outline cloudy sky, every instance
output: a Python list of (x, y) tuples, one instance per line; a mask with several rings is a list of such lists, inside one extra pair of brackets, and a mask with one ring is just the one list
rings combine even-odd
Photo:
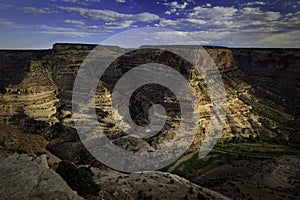
[(15, 48), (51, 48), (52, 44), (56, 42), (98, 43), (113, 35), (133, 28), (150, 27), (158, 27), (171, 29), (176, 31), (180, 34), (189, 36), (203, 45), (215, 45), (233, 47), (292, 47), (300, 48), (300, 0), (269, 0), (265, 1), (241, 0), (214, 0), (208, 1), (198, 0), (102, 0), (0, 0), (0, 49)]

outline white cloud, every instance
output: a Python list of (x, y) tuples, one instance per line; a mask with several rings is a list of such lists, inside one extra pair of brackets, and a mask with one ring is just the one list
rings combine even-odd
[[(296, 12), (291, 9), (288, 13), (271, 11), (260, 8), (267, 3), (259, 1), (246, 3), (242, 6), (237, 7), (213, 6), (209, 3), (192, 8), (192, 1), (185, 1), (172, 1), (164, 5), (166, 6), (165, 15), (179, 15), (182, 17), (172, 17), (160, 18), (158, 15), (146, 12), (135, 14), (120, 13), (112, 10), (92, 9), (76, 7), (58, 7), (62, 13), (70, 17), (60, 22), (67, 24), (75, 25), (66, 27), (38, 26), (30, 26), (39, 33), (75, 37), (87, 37), (108, 31), (114, 32), (115, 29), (121, 29), (129, 27), (136, 27), (138, 22), (156, 22), (155, 26), (171, 28), (180, 32), (175, 34), (167, 33), (162, 33), (157, 36), (168, 36), (172, 38), (176, 38), (176, 34), (190, 36), (202, 44), (211, 45), (237, 46), (288, 47), (300, 46), (299, 40), (300, 12)], [(29, 6), (21, 9), (25, 12), (30, 13), (46, 14), (56, 12), (51, 8), (37, 8)], [(13, 22), (4, 19), (0, 19), (0, 26), (5, 27), (17, 27)], [(94, 2), (99, 2), (99, 0), (63, 0), (79, 4)], [(77, 20), (73, 14), (86, 18), (91, 19), (88, 24), (85, 24), (85, 19)], [(9, 4), (0, 4), (0, 9), (10, 8)], [(299, 1), (293, 1), (294, 5), (298, 5)]]
[(91, 35), (93, 34), (89, 32), (81, 29), (69, 28), (60, 27), (44, 25), (40, 25), (35, 27), (37, 30), (36, 32), (45, 34), (56, 35), (68, 36), (75, 37), (86, 37)]
[(195, 7), (194, 7), (192, 12), (190, 14), (189, 12), (189, 17), (198, 18), (214, 19), (215, 18), (229, 17), (233, 16), (238, 10), (236, 8), (230, 7), (224, 7), (218, 6), (210, 8), (206, 8), (199, 6)]
[(153, 35), (160, 37), (162, 36), (165, 37), (170, 37), (183, 36), (187, 36), (188, 32), (178, 31), (165, 31), (163, 32), (157, 32)]
[(162, 19), (158, 25), (162, 27), (169, 27), (177, 30), (192, 29), (230, 29), (237, 28), (250, 29), (254, 29), (260, 26), (270, 26), (271, 21), (273, 25), (278, 20), (282, 18), (281, 12), (265, 11), (265, 12), (258, 8), (245, 7), (239, 10), (235, 8), (231, 7), (222, 7), (218, 6), (209, 8), (205, 7), (197, 6), (192, 9), (190, 13), (187, 13), (187, 17), (183, 18), (173, 19), (175, 20), (167, 19)]
[(85, 22), (78, 20), (64, 20), (64, 23), (66, 24), (79, 25), (83, 25), (81, 26), (85, 25)]
[(210, 8), (197, 6), (192, 9), (190, 13), (187, 14), (187, 17), (183, 18), (173, 19), (175, 20), (165, 19), (161, 19), (159, 24), (157, 25), (163, 27), (168, 27), (173, 28), (177, 30), (181, 30), (193, 28), (193, 29), (212, 28), (236, 27), (236, 24), (232, 21), (234, 21), (233, 15), (234, 17), (238, 12), (239, 11), (235, 8), (229, 7), (222, 7), (218, 6)]
[(164, 3), (164, 6), (165, 4), (168, 8), (167, 12), (166, 10), (165, 13), (165, 14), (169, 15), (175, 13), (178, 15), (179, 15), (179, 12), (177, 11), (183, 10), (190, 4), (186, 2), (185, 2), (181, 4), (175, 1), (168, 3)]
[(268, 3), (264, 2), (256, 1), (258, 2), (250, 2), (242, 4), (242, 6), (247, 6), (260, 5), (265, 5)]
[(79, 0), (62, 0), (65, 2), (70, 2), (75, 3)]
[(165, 14), (170, 15), (171, 15), (171, 12), (169, 11), (165, 11)]
[(134, 14), (125, 14), (110, 10), (103, 10), (91, 9), (72, 7), (58, 7), (68, 12), (73, 12), (78, 14), (86, 18), (93, 20), (101, 20), (110, 23), (114, 24), (121, 23), (125, 23), (129, 25), (130, 25), (136, 22), (149, 22), (161, 19), (157, 15), (145, 12), (144, 13)]
[(106, 28), (110, 28), (110, 29), (112, 28), (119, 29), (128, 27), (132, 25), (134, 21), (132, 21), (128, 20), (130, 21), (116, 22), (106, 22), (105, 25)]
[(195, 44), (193, 40), (185, 37), (186, 35), (187, 37), (188, 33), (187, 31), (164, 31), (160, 32), (157, 32), (153, 34), (151, 38), (149, 38), (149, 41), (156, 43), (161, 44), (161, 43), (169, 45), (191, 45)]
[(266, 12), (261, 11), (261, 9), (259, 8), (254, 8), (246, 7), (241, 10), (242, 16), (239, 18), (247, 22), (254, 21), (273, 21), (278, 19), (281, 17), (281, 13), (279, 12), (268, 11)]
[(176, 13), (177, 10), (174, 8), (171, 9), (166, 11), (165, 14), (169, 15), (173, 13)]
[(8, 20), (2, 19), (0, 17), (0, 26), (12, 26), (15, 24), (13, 22)]
[(10, 4), (0, 4), (0, 9), (4, 10), (5, 9), (11, 8), (14, 6)]
[(78, 4), (83, 3), (88, 3), (97, 2), (101, 2), (101, 0), (62, 0), (65, 2), (80, 3)]
[(185, 17), (174, 19), (162, 19), (154, 26), (172, 28), (180, 31), (192, 30), (186, 35), (190, 36), (202, 44), (208, 44), (213, 45), (217, 44), (227, 46), (233, 46), (274, 47), (300, 47), (299, 35), (300, 19), (300, 12), (293, 13), (291, 12), (283, 16), (280, 12), (269, 11), (265, 11), (257, 7), (243, 7), (239, 9), (232, 7), (224, 7), (218, 6), (214, 7), (198, 6), (188, 12)]
[(256, 31), (256, 32), (240, 34), (242, 36), (252, 42), (252, 46), (273, 47), (278, 47), (282, 48), (289, 47), (299, 47), (300, 45), (299, 37), (300, 33), (300, 30), (292, 30), (294, 31), (290, 31), (282, 33), (278, 33), (268, 32), (269, 31), (264, 32)]
[(52, 11), (48, 8), (41, 8), (31, 7), (30, 6), (22, 8), (23, 12), (27, 13), (40, 14), (49, 14), (54, 12)]
[(203, 25), (207, 24), (207, 21), (199, 19), (183, 18), (179, 18), (181, 19), (174, 20), (166, 19), (162, 19), (158, 25), (157, 26), (163, 27), (167, 27), (177, 29), (184, 30), (184, 29), (197, 28), (202, 26)]
[(125, 3), (127, 1), (125, 0), (116, 0), (116, 2), (121, 3)]
[[(171, 2), (169, 5), (171, 7), (179, 9), (185, 9), (188, 4), (189, 3), (185, 2), (182, 4), (177, 3), (179, 2), (173, 1), (175, 2)], [(164, 5), (168, 5), (167, 3)]]

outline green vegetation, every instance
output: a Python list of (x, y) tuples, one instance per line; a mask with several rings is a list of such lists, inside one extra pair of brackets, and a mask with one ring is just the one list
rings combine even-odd
[(18, 153), (19, 154), (28, 154), (28, 151), (23, 149), (15, 149), (17, 150), (12, 150)]
[(99, 194), (100, 188), (93, 180), (93, 173), (89, 168), (83, 167), (78, 168), (70, 162), (66, 161), (62, 161), (59, 165), (56, 171), (67, 183), (73, 190), (77, 191), (77, 193), (85, 198), (90, 198), (91, 196), (95, 196)]
[(283, 155), (300, 155), (300, 150), (294, 147), (295, 146), (287, 145), (273, 144), (265, 142), (259, 141), (255, 143), (251, 142), (230, 143), (225, 143), (216, 145), (214, 149), (215, 151), (219, 151), (224, 153), (228, 153), (237, 154), (241, 156), (258, 157), (271, 157)]
[[(190, 159), (179, 164), (172, 172), (173, 173), (188, 179), (192, 180), (200, 174), (210, 170), (214, 168), (224, 164), (229, 163), (234, 160), (239, 160), (245, 158), (253, 158), (264, 159), (270, 158), (275, 156), (290, 155), (300, 155), (300, 150), (294, 146), (291, 145), (273, 144), (261, 141), (251, 142), (244, 140), (235, 140), (227, 143), (217, 144), (214, 148), (205, 158), (199, 159), (197, 154), (193, 155)], [(163, 169), (163, 170), (167, 171), (172, 165), (169, 166)]]
[(207, 197), (200, 193), (197, 193), (197, 200), (206, 200), (207, 198)]
[(181, 163), (176, 167), (172, 173), (173, 173), (186, 178), (190, 180), (194, 177), (197, 176), (198, 172), (197, 174), (198, 169), (204, 168), (208, 166), (210, 166), (210, 168), (215, 167), (223, 163), (217, 159), (219, 158), (214, 156), (209, 155), (207, 158), (201, 159), (198, 158), (198, 154), (195, 154), (192, 158), (186, 161)]
[(151, 195), (147, 195), (143, 190), (139, 190), (138, 192), (138, 196), (137, 199), (140, 200), (152, 200), (153, 198), (153, 196)]
[[(238, 188), (240, 188), (240, 193), (243, 195), (248, 197), (248, 199), (293, 199), (293, 197), (288, 198), (286, 195), (278, 191), (273, 191), (265, 187), (258, 187), (255, 185), (249, 183), (241, 185), (242, 184), (238, 184)], [(283, 194), (283, 197), (279, 197), (282, 196)]]

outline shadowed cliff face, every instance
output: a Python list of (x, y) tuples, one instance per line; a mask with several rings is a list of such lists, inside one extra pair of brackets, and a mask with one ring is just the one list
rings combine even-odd
[(274, 108), (278, 110), (282, 109), (287, 113), (291, 114), (294, 119), (291, 123), (287, 124), (285, 128), (288, 129), (292, 127), (297, 127), (295, 131), (291, 129), (289, 130), (290, 134), (290, 138), (292, 141), (299, 142), (300, 103), (300, 53), (299, 49), (232, 49), (233, 57), (239, 68), (244, 74), (244, 80), (255, 89), (255, 95), (271, 101), (274, 103)]
[(30, 71), (28, 63), (28, 61), (41, 59), (44, 56), (50, 53), (52, 51), (44, 50), (23, 51), (17, 50), (19, 51), (9, 50), (0, 50), (0, 72), (1, 70), (0, 77), (0, 93), (4, 93), (5, 92), (5, 88), (10, 85), (15, 85), (21, 82), (26, 76), (29, 72)]
[[(299, 97), (300, 50), (276, 49), (259, 50), (255, 49), (233, 49), (217, 47), (205, 47), (207, 51), (219, 68), (225, 85), (227, 100), (227, 117), (220, 140), (225, 140), (229, 138), (257, 138), (267, 140), (273, 140), (299, 142)], [(53, 150), (57, 149), (59, 156), (71, 158), (80, 151), (84, 151), (76, 135), (71, 111), (72, 91), (77, 72), (83, 61), (95, 45), (63, 44), (55, 44), (52, 50), (46, 51), (1, 51), (1, 85), (3, 89), (0, 95), (0, 123), (14, 123), (25, 129), (38, 132), (47, 129), (49, 138), (56, 138), (55, 142), (52, 142), (47, 146)], [(110, 109), (111, 104), (110, 79), (99, 83), (95, 103), (98, 119), (101, 125), (106, 128), (106, 134), (116, 141), (114, 142), (124, 148), (130, 148), (130, 144), (140, 144), (142, 149), (151, 150), (157, 142), (170, 139), (172, 132), (162, 132), (160, 137), (151, 142), (120, 140), (124, 134), (116, 125)], [(211, 106), (205, 83), (201, 75), (191, 70), (182, 70), (181, 72), (196, 88), (200, 109), (200, 117), (198, 134), (191, 149), (198, 148), (209, 125)], [(137, 63), (125, 57), (111, 65), (122, 70), (129, 66)], [(142, 125), (147, 122), (147, 105), (141, 113), (133, 113), (135, 121), (140, 121)], [(68, 141), (73, 143), (74, 151), (64, 152), (58, 149)], [(157, 60), (172, 63), (178, 61), (156, 52)], [(170, 110), (176, 107), (176, 102), (171, 97), (165, 105)], [(133, 105), (142, 105), (143, 93), (139, 93), (138, 97), (135, 97)], [(113, 50), (125, 53), (125, 49), (117, 47), (105, 47)], [(143, 108), (133, 107), (131, 112), (137, 112)], [(170, 120), (167, 127), (177, 126)], [(65, 129), (73, 134), (63, 134)], [(186, 66), (186, 62), (181, 62), (182, 66)], [(145, 58), (141, 63), (145, 62), (149, 58)], [(148, 94), (152, 94), (153, 91), (148, 90)], [(60, 127), (58, 131), (54, 127)], [(164, 96), (160, 94), (156, 96)]]
[(292, 50), (284, 49), (232, 49), (234, 59), (239, 67), (239, 68), (245, 75), (245, 80), (251, 85), (264, 91), (270, 98), (286, 108), (286, 111), (294, 115), (300, 115), (300, 106), (299, 102), (300, 96), (300, 51), (296, 49)]

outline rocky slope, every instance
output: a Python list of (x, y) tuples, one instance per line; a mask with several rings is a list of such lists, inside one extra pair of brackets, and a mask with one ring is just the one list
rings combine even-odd
[[(251, 197), (253, 199), (299, 199), (299, 194), (298, 192), (300, 187), (299, 183), (300, 169), (299, 156), (285, 156), (281, 156), (267, 159), (257, 159), (253, 158), (243, 159), (232, 159), (231, 162), (225, 163), (205, 171), (199, 176), (194, 179), (193, 182), (221, 193), (234, 199), (246, 199)], [(199, 169), (200, 171), (205, 169)]]
[(164, 199), (228, 199), (228, 198), (215, 192), (192, 183), (181, 177), (172, 174), (161, 172), (147, 171), (138, 173), (126, 174), (110, 170), (98, 170), (97, 168), (93, 168), (95, 174), (94, 178), (97, 183), (104, 186), (114, 186), (119, 190), (125, 192), (129, 194), (136, 199), (149, 199), (153, 198)]

